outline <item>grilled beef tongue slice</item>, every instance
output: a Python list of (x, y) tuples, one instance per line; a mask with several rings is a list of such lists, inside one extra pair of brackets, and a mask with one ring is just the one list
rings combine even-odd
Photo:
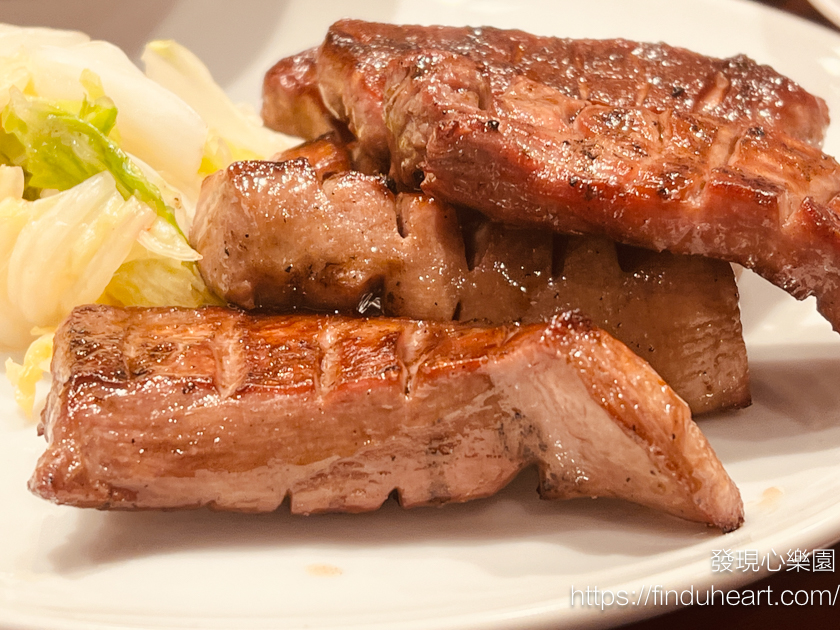
[(685, 254), (699, 254), (742, 264), (800, 299), (815, 295), (818, 309), (838, 331), (840, 324), (840, 166), (817, 148), (778, 132), (756, 127), (744, 129), (701, 114), (604, 105), (572, 98), (544, 84), (518, 75), (502, 94), (494, 94), (481, 68), (464, 56), (438, 52), (410, 54), (392, 66), (387, 91), (386, 119), (391, 133), (394, 173), (404, 181), (421, 181), (424, 192), (453, 204), (467, 204), (497, 221), (564, 232), (603, 236), (630, 245)]
[(462, 213), (459, 218), (448, 204), (414, 193), (393, 193), (382, 179), (351, 172), (331, 173), (347, 154), (325, 137), (280, 155), (295, 158), (284, 162), (238, 162), (204, 180), (190, 239), (202, 256), (199, 267), (208, 285), (228, 301), (245, 308), (266, 307), (287, 311), (307, 310), (438, 319), (480, 320), (492, 324), (545, 321), (558, 311), (577, 308), (648, 361), (696, 413), (747, 406), (750, 401), (748, 367), (739, 314), (737, 289), (731, 265), (721, 261), (620, 247), (603, 238), (558, 236), (544, 230), (515, 229)]
[(219, 509), (261, 512), (274, 510), (289, 496), (292, 513), (375, 511), (395, 489), (405, 507), (460, 502), (493, 495), (526, 466), (538, 467), (542, 498), (618, 497), (729, 531), (743, 523), (743, 507), (739, 492), (693, 420), (685, 403), (637, 356), (606, 333), (572, 313), (530, 326), (481, 327), (400, 319), (254, 315), (220, 307), (197, 309), (86, 306), (75, 309), (56, 333), (52, 368), (53, 380), (40, 427), (49, 443), (28, 485), (35, 494), (60, 504), (113, 509), (213, 507)]
[(407, 26), (344, 19), (331, 26), (322, 45), (281, 61), (265, 75), (263, 117), (268, 126), (309, 139), (343, 123), (376, 155), (387, 163), (387, 135), (383, 115), (384, 87), (389, 63), (407, 53), (435, 50), (463, 55), (481, 68), (494, 94), (503, 93), (517, 76), (524, 76), (573, 98), (619, 107), (643, 107), (653, 110), (703, 114), (740, 125), (782, 129), (795, 138), (814, 145), (820, 145), (829, 121), (826, 103), (772, 69), (741, 55), (721, 60), (662, 43), (640, 43), (619, 39), (605, 40), (571, 39), (538, 36), (519, 31), (485, 27)]

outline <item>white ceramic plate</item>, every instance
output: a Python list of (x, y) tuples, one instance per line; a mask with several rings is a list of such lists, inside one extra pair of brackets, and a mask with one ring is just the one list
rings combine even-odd
[[(760, 577), (753, 573), (713, 573), (714, 550), (753, 550), (761, 556), (828, 545), (840, 536), (840, 339), (807, 303), (798, 303), (750, 274), (742, 282), (744, 320), (751, 360), (755, 404), (746, 411), (704, 419), (700, 423), (744, 495), (747, 522), (740, 531), (724, 536), (699, 526), (614, 501), (539, 502), (527, 475), (493, 499), (439, 509), (403, 511), (391, 503), (375, 514), (292, 517), (285, 511), (259, 516), (193, 512), (169, 513), (104, 513), (53, 506), (30, 495), (24, 486), (45, 443), (14, 408), (5, 378), (0, 385), (0, 619), (1, 629), (222, 628), (410, 629), (604, 626), (663, 611), (659, 608), (629, 605), (605, 609), (570, 604), (570, 589), (598, 588), (640, 593), (646, 588), (725, 588)], [(744, 52), (798, 80), (840, 112), (840, 38), (835, 34), (757, 5), (733, 0), (602, 0), (526, 3), (501, 0), (436, 0), (353, 4), (353, 9), (313, 0), (244, 2), (156, 0), (142, 3), (7, 0), (0, 4), (0, 20), (78, 28), (120, 44), (135, 55), (149, 38), (174, 37), (195, 50), (234, 97), (258, 104), (262, 73), (279, 57), (317, 43), (331, 21), (345, 15), (401, 22), (493, 24), (558, 35), (662, 40), (718, 56)], [(840, 131), (829, 133), (827, 152), (840, 154)]]
[(823, 14), (827, 18), (832, 21), (835, 25), (840, 26), (840, 1), (836, 0), (809, 0), (810, 4)]

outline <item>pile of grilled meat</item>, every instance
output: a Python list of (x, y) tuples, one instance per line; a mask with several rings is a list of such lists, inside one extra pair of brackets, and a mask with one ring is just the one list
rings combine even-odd
[(293, 513), (375, 510), (394, 493), (403, 505), (439, 504), (490, 496), (526, 466), (538, 467), (541, 497), (617, 496), (730, 531), (744, 522), (741, 495), (690, 416), (749, 405), (748, 372), (732, 266), (739, 262), (800, 298), (816, 294), (819, 310), (840, 328), (839, 164), (818, 149), (829, 120), (825, 103), (776, 72), (745, 57), (714, 59), (662, 44), (560, 39), (490, 28), (396, 26), (345, 20), (332, 25), (322, 45), (278, 62), (265, 77), (263, 117), (267, 125), (307, 141), (271, 160), (236, 163), (206, 179), (190, 234), (207, 285), (235, 308), (133, 309), (93, 306), (77, 308), (56, 335), (52, 386), (41, 426), (50, 444), (29, 484), (34, 493), (59, 503), (113, 509), (199, 507), (253, 511), (274, 511), (288, 496)]

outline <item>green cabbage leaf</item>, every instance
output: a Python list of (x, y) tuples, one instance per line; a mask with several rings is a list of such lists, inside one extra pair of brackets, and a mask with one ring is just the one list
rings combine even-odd
[(37, 199), (44, 189), (65, 191), (104, 171), (108, 171), (114, 179), (119, 192), (125, 200), (133, 196), (154, 209), (159, 216), (180, 231), (173, 210), (166, 205), (158, 188), (149, 182), (142, 172), (108, 135), (114, 127), (117, 117), (117, 110), (112, 101), (103, 95), (93, 100), (86, 99), (81, 103), (78, 113), (68, 111), (57, 104), (35, 97), (29, 97), (12, 87), (9, 101), (0, 115), (0, 158), (5, 164), (22, 167), (26, 178), (25, 199)]

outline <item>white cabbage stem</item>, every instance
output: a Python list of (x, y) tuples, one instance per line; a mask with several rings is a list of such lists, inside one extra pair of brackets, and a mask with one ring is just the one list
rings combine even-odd
[(68, 190), (28, 204), (28, 219), (15, 240), (8, 261), (8, 299), (32, 326), (55, 326), (76, 305), (94, 302), (103, 292), (114, 273), (125, 259), (141, 231), (150, 227), (156, 216), (153, 210), (133, 197), (126, 201), (117, 192), (114, 178), (107, 172), (103, 172)]
[(207, 67), (188, 49), (171, 40), (159, 40), (148, 43), (142, 56), (147, 76), (177, 95), (197, 111), (215, 135), (226, 142), (234, 153), (245, 152), (253, 158), (265, 159), (296, 144), (299, 140), (266, 128), (257, 113), (243, 105), (234, 105), (222, 89), (213, 79)]

